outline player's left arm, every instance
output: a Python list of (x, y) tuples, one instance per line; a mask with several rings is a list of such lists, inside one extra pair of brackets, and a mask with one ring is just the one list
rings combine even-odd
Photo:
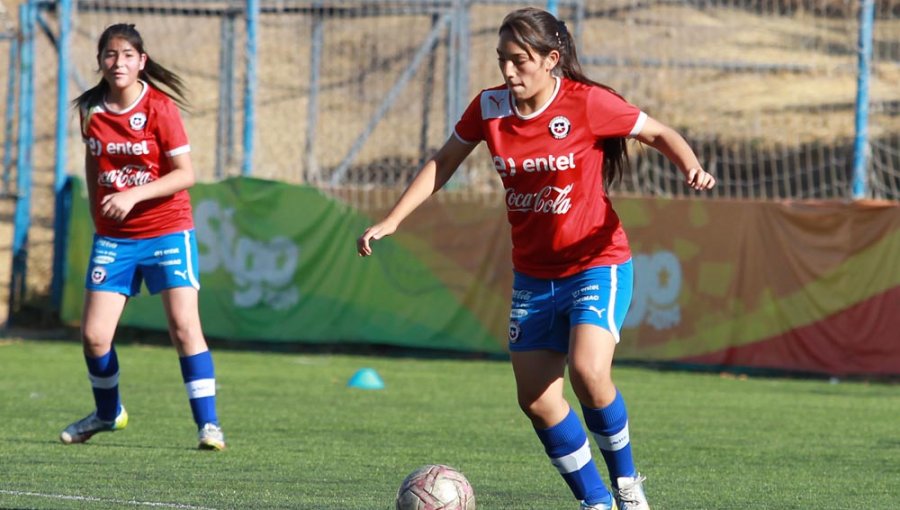
[(640, 132), (634, 138), (659, 151), (675, 164), (685, 177), (687, 185), (696, 190), (708, 190), (713, 188), (716, 183), (715, 178), (702, 167), (696, 155), (687, 142), (678, 132), (666, 125), (648, 116)]
[(190, 188), (195, 182), (195, 176), (189, 152), (186, 152), (170, 157), (171, 170), (155, 180), (143, 185), (128, 189), (122, 192), (110, 194), (105, 196), (101, 205), (101, 214), (117, 221), (122, 221), (130, 212), (136, 204), (144, 201), (173, 195), (178, 192)]

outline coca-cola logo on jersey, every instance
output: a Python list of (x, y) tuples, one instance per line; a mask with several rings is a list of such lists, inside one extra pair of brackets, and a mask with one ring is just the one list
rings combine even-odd
[(570, 184), (562, 188), (554, 186), (546, 186), (537, 192), (517, 192), (515, 188), (507, 188), (506, 193), (506, 202), (508, 211), (543, 213), (552, 214), (566, 214), (571, 207), (570, 194), (573, 188), (574, 184)]
[(118, 189), (124, 189), (132, 187), (141, 186), (153, 180), (151, 172), (143, 165), (126, 165), (125, 167), (99, 173), (98, 180), (98, 185)]

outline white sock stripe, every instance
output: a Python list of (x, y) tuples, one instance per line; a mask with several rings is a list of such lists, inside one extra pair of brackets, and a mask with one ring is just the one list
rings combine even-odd
[(215, 396), (216, 392), (215, 381), (214, 377), (207, 379), (199, 379), (185, 383), (185, 385), (189, 399), (193, 399), (207, 397)]
[(586, 439), (584, 444), (577, 450), (567, 455), (556, 458), (551, 458), (551, 462), (558, 470), (561, 474), (565, 474), (575, 472), (591, 461), (591, 454), (589, 441)]
[(626, 422), (625, 427), (619, 432), (611, 436), (605, 436), (598, 433), (592, 433), (600, 449), (607, 451), (616, 451), (620, 450), (628, 445), (630, 441), (628, 423)]
[(119, 381), (119, 375), (118, 370), (115, 374), (105, 377), (97, 376), (88, 372), (88, 377), (90, 381), (93, 388), (102, 389), (111, 389), (117, 386)]

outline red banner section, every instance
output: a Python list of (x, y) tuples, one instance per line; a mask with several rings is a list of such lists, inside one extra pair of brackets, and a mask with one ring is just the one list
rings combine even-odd
[[(618, 353), (619, 359), (662, 360), (838, 374), (900, 375), (900, 203), (793, 203), (650, 199), (620, 197), (613, 201), (625, 224), (634, 251), (635, 290)], [(465, 307), (493, 332), (499, 345), (505, 345), (511, 280), (510, 243), (501, 200), (468, 199), (446, 194), (426, 204), (405, 222), (397, 239), (416, 255), (452, 290)], [(383, 207), (366, 211), (378, 218), (384, 211)]]

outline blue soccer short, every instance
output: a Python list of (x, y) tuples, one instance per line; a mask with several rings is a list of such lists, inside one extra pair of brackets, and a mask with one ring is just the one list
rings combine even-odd
[(629, 260), (623, 264), (590, 268), (580, 273), (560, 279), (539, 279), (515, 272), (514, 277), (509, 325), (508, 347), (510, 351), (550, 350), (568, 353), (570, 328), (579, 324), (594, 324), (610, 331), (618, 343), (619, 333), (631, 301), (633, 288), (633, 263)]
[(95, 234), (85, 284), (86, 290), (116, 292), (130, 297), (139, 294), (142, 282), (146, 283), (149, 293), (154, 294), (166, 289), (178, 287), (191, 287), (199, 289), (198, 254), (196, 238), (193, 229), (152, 238), (134, 239), (105, 237)]

